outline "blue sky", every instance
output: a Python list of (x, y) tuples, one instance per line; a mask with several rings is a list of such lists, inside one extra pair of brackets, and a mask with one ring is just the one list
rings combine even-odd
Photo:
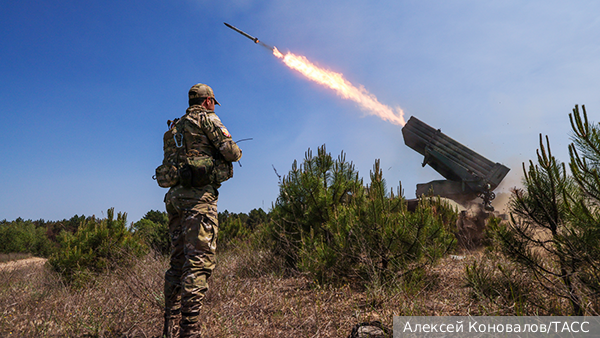
[(272, 168), (285, 175), (295, 159), (302, 160), (307, 149), (324, 145), (336, 156), (343, 150), (366, 180), (375, 160), (380, 158), (389, 187), (402, 183), (406, 197), (414, 197), (415, 184), (442, 178), (432, 168), (421, 168), (422, 156), (404, 145), (400, 127), (362, 112), (357, 106), (295, 73), (264, 49), (224, 26), (225, 21), (284, 51), (302, 55), (320, 66), (344, 74), (354, 85), (362, 85), (386, 105), (403, 108), (407, 119), (413, 115), (490, 159), (513, 168), (501, 190), (519, 182), (521, 163), (535, 157), (540, 132), (549, 135), (555, 155), (566, 162), (570, 128), (567, 115), (576, 104), (585, 104), (592, 121), (600, 120), (600, 3), (595, 1), (330, 1), (248, 0), (226, 1), (21, 1), (0, 2), (0, 158), (0, 220), (14, 218), (57, 220), (81, 214), (103, 216), (109, 207), (128, 213), (130, 222), (139, 220), (148, 210), (164, 210), (162, 189), (150, 178), (162, 160), (162, 137), (168, 120), (183, 114), (187, 105), (187, 89), (197, 82), (210, 84), (222, 105), (216, 111), (235, 139), (254, 138), (239, 145), (243, 150), (242, 167), (236, 164), (234, 177), (220, 189), (219, 211), (248, 212), (254, 208), (269, 209), (278, 195), (278, 179)]

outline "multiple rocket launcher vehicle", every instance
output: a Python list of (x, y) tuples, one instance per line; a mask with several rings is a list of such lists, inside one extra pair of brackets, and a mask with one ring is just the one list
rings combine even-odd
[[(402, 129), (405, 144), (412, 149), (424, 156), (422, 166), (428, 165), (442, 175), (447, 180), (437, 180), (417, 185), (416, 197), (431, 194), (452, 199), (461, 204), (479, 197), (483, 200), (484, 208), (489, 211), (494, 211), (491, 202), (495, 197), (494, 191), (511, 169), (499, 163), (495, 163), (491, 161), (442, 133), (440, 129), (436, 129), (412, 116)], [(227, 23), (223, 23), (228, 27), (248, 38), (255, 43), (260, 43), (259, 39)]]
[(402, 129), (405, 144), (425, 157), (421, 166), (428, 165), (442, 175), (447, 180), (437, 180), (417, 185), (416, 196), (422, 196), (431, 193), (454, 200), (462, 204), (478, 197), (482, 198), (485, 210), (494, 211), (491, 202), (495, 197), (494, 191), (511, 169), (499, 163), (495, 163), (487, 159), (470, 149), (423, 122), (412, 116)]

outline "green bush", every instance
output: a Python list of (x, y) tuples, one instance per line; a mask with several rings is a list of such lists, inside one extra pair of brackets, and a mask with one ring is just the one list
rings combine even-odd
[[(218, 213), (219, 230), (218, 235), (218, 246), (225, 248), (232, 242), (239, 243), (243, 241), (251, 240), (252, 235), (261, 224), (265, 224), (269, 218), (268, 214), (260, 208), (251, 210), (249, 214), (243, 213), (230, 213), (226, 210)], [(164, 255), (170, 254), (170, 241), (168, 225), (168, 216), (166, 212), (150, 210), (141, 220), (133, 224), (132, 229), (137, 237), (144, 241), (150, 248)]]
[(600, 200), (600, 125), (589, 123), (584, 107), (582, 116), (577, 105), (570, 116), (573, 133), (573, 143), (569, 146), (570, 156), (569, 167), (559, 161), (551, 154), (548, 137), (544, 143), (540, 134), (540, 148), (537, 153), (537, 163), (529, 162), (529, 166), (523, 165), (524, 178), (523, 182), (524, 188), (513, 190), (511, 202), (511, 222), (495, 224), (493, 230), (499, 251), (519, 268), (521, 274), (513, 278), (522, 279), (526, 276), (534, 276), (537, 290), (544, 295), (544, 299), (556, 299), (568, 301), (569, 306), (557, 311), (554, 306), (547, 302), (535, 304), (537, 311), (553, 314), (567, 314), (574, 315), (597, 314), (600, 310), (600, 211), (598, 207)]
[[(8, 254), (11, 253), (29, 253), (36, 256), (43, 257), (48, 257), (54, 248), (53, 245), (46, 235), (46, 228), (43, 226), (36, 226), (35, 222), (29, 220), (25, 221), (19, 218), (12, 222), (8, 222), (4, 221), (0, 223), (0, 253)], [(37, 223), (44, 223), (39, 221)]]
[(230, 213), (226, 210), (218, 214), (219, 227), (218, 238), (218, 245), (225, 248), (232, 242), (237, 243), (241, 241), (253, 239), (257, 236), (260, 231), (259, 227), (263, 224), (267, 223), (269, 219), (269, 215), (261, 208), (257, 209), (252, 209), (249, 214), (241, 213)]
[(65, 277), (67, 281), (78, 285), (85, 282), (97, 274), (119, 266), (126, 266), (131, 264), (134, 258), (140, 257), (147, 252), (147, 246), (126, 227), (126, 213), (118, 213), (117, 218), (114, 218), (114, 208), (107, 210), (107, 219), (90, 218), (81, 223), (75, 233), (64, 231), (58, 236), (59, 249), (48, 259), (51, 266)]
[(59, 234), (63, 231), (71, 232), (72, 233), (76, 232), (79, 225), (87, 219), (84, 215), (79, 216), (75, 215), (69, 219), (64, 219), (61, 221), (52, 221), (44, 222), (43, 226), (46, 228), (46, 233), (51, 242), (57, 242), (57, 238)]
[[(287, 265), (292, 268), (299, 268), (298, 263), (303, 259), (302, 255), (311, 250), (319, 250), (323, 255), (327, 251), (332, 252), (329, 248), (324, 247), (318, 242), (332, 242), (334, 238), (327, 224), (336, 215), (340, 217), (351, 217), (346, 208), (350, 207), (351, 201), (355, 199), (362, 201), (364, 197), (364, 188), (352, 163), (346, 162), (343, 152), (336, 161), (326, 150), (324, 145), (318, 149), (317, 157), (313, 157), (310, 148), (307, 152), (302, 165), (298, 166), (297, 161), (293, 162), (291, 171), (281, 180), (279, 196), (271, 213), (273, 220), (271, 230), (275, 245), (275, 251), (284, 257)], [(305, 262), (311, 258), (304, 257)]]
[(166, 212), (163, 212), (151, 210), (140, 220), (133, 225), (133, 229), (135, 232), (136, 236), (140, 237), (149, 247), (163, 255), (168, 255), (170, 252), (170, 241), (168, 223), (168, 216)]
[(308, 272), (319, 282), (338, 282), (357, 277), (368, 283), (381, 282), (398, 275), (408, 275), (436, 261), (453, 244), (453, 237), (447, 225), (456, 222), (456, 213), (438, 200), (423, 199), (414, 213), (408, 212), (406, 201), (401, 195), (401, 188), (396, 195), (387, 192), (378, 160), (371, 175), (371, 184), (365, 187), (352, 163), (346, 162), (344, 152), (335, 161), (322, 145), (314, 158), (309, 148), (301, 167), (295, 161), (289, 174), (283, 178), (280, 188), (280, 193), (271, 214), (270, 233), (277, 253), (284, 257), (288, 267)]

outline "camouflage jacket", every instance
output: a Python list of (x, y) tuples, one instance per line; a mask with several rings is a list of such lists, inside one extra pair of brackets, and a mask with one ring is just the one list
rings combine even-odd
[(218, 188), (221, 182), (231, 177), (233, 168), (231, 162), (238, 161), (242, 155), (241, 150), (231, 138), (230, 134), (216, 114), (197, 104), (188, 108), (185, 115), (171, 124), (170, 129), (164, 136), (164, 157), (163, 164), (169, 164), (186, 163), (186, 160), (195, 159), (210, 158), (214, 159), (213, 182), (214, 188)]
[(232, 139), (230, 134), (214, 111), (209, 111), (199, 105), (195, 105), (188, 108), (185, 115), (181, 118), (183, 123), (183, 133), (186, 145), (187, 157), (206, 155), (215, 158), (221, 157), (227, 161), (232, 162), (238, 161), (242, 156), (242, 151)]

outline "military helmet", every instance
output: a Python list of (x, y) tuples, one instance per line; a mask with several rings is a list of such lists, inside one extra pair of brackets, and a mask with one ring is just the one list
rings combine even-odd
[(214, 95), (214, 93), (211, 87), (205, 84), (198, 83), (190, 88), (189, 93), (188, 92), (189, 99), (206, 98), (210, 97), (214, 99), (215, 104), (220, 105), (220, 104), (216, 99)]

